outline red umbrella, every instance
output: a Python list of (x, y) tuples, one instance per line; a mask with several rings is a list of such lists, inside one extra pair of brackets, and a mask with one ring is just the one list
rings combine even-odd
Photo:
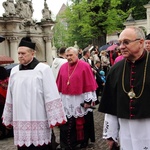
[(115, 49), (118, 45), (114, 44), (110, 46), (107, 48), (107, 51), (110, 51)]
[(14, 62), (14, 61), (11, 57), (3, 55), (0, 55), (0, 64), (9, 64)]

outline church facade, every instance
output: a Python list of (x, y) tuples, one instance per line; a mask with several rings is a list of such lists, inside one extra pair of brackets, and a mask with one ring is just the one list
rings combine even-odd
[(1, 36), (5, 37), (5, 41), (1, 43), (0, 44), (0, 55), (5, 55), (9, 56), (13, 59), (15, 63), (18, 63), (18, 58), (17, 53), (18, 45), (20, 41), (23, 37), (29, 36), (32, 40), (32, 41), (36, 43), (36, 56), (38, 60), (42, 62), (47, 62), (50, 66), (52, 62), (54, 57), (56, 57), (56, 51), (57, 50), (52, 47), (52, 40), (53, 34), (52, 27), (53, 27), (55, 23), (51, 18), (51, 12), (48, 7), (46, 0), (44, 0), (44, 7), (41, 13), (42, 13), (43, 17), (40, 22), (36, 22), (36, 21), (32, 19), (33, 11), (32, 1), (26, 0), (16, 0), (14, 3), (14, 0), (7, 0), (1, 4), (4, 6), (5, 12), (1, 18), (0, 16), (0, 36)]

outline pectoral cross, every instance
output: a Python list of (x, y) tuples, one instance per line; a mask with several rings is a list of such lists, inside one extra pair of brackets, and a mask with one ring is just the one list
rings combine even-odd
[(72, 103), (69, 107), (71, 110), (72, 113), (73, 111), (74, 105), (73, 107)]
[(68, 85), (71, 83), (68, 81), (67, 84)]

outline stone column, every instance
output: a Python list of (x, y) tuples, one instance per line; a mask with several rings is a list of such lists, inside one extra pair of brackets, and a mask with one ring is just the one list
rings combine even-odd
[(49, 36), (45, 37), (44, 36), (45, 43), (46, 41), (45, 48), (46, 60), (49, 65), (51, 66), (52, 64), (53, 59), (52, 56), (52, 44), (51, 43), (52, 37), (47, 37)]
[(18, 37), (10, 37), (6, 38), (10, 41), (10, 50), (9, 48), (10, 52), (10, 56), (14, 61), (14, 63), (18, 63), (19, 62), (18, 59)]
[(48, 21), (43, 21), (41, 22), (41, 26), (43, 30), (44, 34), (42, 35), (44, 35), (44, 39), (46, 42), (45, 48), (46, 50), (45, 49), (46, 55), (46, 57), (45, 55), (47, 63), (51, 66), (53, 60), (52, 53), (52, 40), (53, 34), (52, 27), (55, 23), (51, 20), (46, 20)]

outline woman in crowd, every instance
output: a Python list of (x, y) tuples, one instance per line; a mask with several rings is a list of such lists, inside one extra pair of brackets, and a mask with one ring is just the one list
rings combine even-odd
[(102, 69), (105, 73), (106, 76), (107, 74), (107, 73), (109, 70), (110, 66), (110, 62), (108, 57), (107, 56), (107, 52), (105, 51), (101, 51), (100, 56), (101, 54), (101, 65)]

